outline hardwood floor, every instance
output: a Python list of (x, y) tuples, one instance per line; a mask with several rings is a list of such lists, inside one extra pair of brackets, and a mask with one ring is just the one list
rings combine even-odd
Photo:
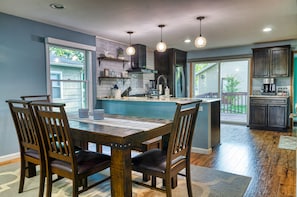
[(214, 168), (223, 171), (251, 177), (252, 179), (245, 195), (247, 197), (296, 197), (296, 151), (292, 150), (280, 149), (278, 147), (279, 139), (280, 135), (292, 135), (292, 132), (263, 131), (264, 130), (250, 130), (249, 127), (244, 126), (221, 124), (221, 144), (215, 148), (211, 155), (192, 153), (191, 164)]
[[(221, 124), (221, 145), (217, 146), (210, 155), (192, 153), (191, 164), (214, 168), (223, 171), (237, 174), (252, 177), (250, 184), (246, 192), (245, 197), (296, 197), (296, 151), (281, 149), (278, 148), (279, 139), (280, 135), (292, 135), (292, 132), (278, 132), (274, 131), (252, 130), (245, 126)], [(15, 162), (19, 162), (19, 160), (9, 161), (11, 162), (0, 163), (0, 166)]]

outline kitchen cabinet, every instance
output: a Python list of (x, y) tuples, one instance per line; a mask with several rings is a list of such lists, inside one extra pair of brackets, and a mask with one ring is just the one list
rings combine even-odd
[(250, 97), (250, 115), (249, 124), (250, 128), (256, 129), (260, 129), (275, 130), (283, 131), (287, 130), (288, 124), (289, 109), (288, 111), (289, 104), (289, 100), (288, 97), (268, 97), (262, 96), (264, 97), (260, 97), (256, 96), (258, 97)]
[(180, 72), (184, 73), (182, 77), (184, 82), (181, 86), (185, 90), (186, 86), (186, 82), (185, 77), (186, 73), (187, 52), (177, 49), (171, 48), (166, 50), (166, 52), (161, 52), (155, 51), (154, 54), (155, 70), (159, 71), (158, 72), (158, 75), (156, 77), (163, 74), (167, 77), (168, 82), (167, 84), (173, 95), (173, 96), (177, 96), (176, 93), (177, 89), (178, 81), (176, 74), (177, 69), (175, 68), (179, 67)]
[(252, 64), (253, 77), (287, 77), (289, 76), (290, 60), (290, 47), (291, 46), (287, 45), (285, 46), (269, 47), (261, 48), (257, 48), (253, 49), (253, 66)]
[(159, 52), (155, 50), (154, 53), (154, 59), (155, 71), (156, 69), (159, 75), (164, 75), (168, 76), (169, 74), (169, 57), (167, 52)]

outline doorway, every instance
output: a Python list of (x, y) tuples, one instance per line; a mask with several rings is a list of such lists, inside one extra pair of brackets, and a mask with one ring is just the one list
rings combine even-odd
[(248, 104), (249, 76), (249, 72), (250, 58), (243, 59), (225, 60), (207, 62), (192, 62), (193, 70), (193, 88), (192, 93), (193, 97), (202, 98), (220, 98), (221, 100), (220, 113), (221, 111), (221, 122), (228, 123), (238, 124), (242, 124), (246, 125), (248, 120), (247, 115)]

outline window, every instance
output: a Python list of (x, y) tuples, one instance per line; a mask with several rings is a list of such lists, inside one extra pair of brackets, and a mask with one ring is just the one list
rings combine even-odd
[(47, 53), (47, 81), (48, 93), (52, 96), (53, 102), (62, 102), (66, 104), (65, 108), (67, 112), (72, 112), (76, 111), (80, 108), (86, 108), (93, 109), (92, 94), (92, 84), (91, 71), (91, 50), (87, 50), (91, 47), (75, 43), (49, 38), (46, 45)]

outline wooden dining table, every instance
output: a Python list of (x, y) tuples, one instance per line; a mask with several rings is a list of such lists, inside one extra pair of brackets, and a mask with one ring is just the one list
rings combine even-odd
[[(161, 136), (166, 139), (171, 131), (172, 121), (168, 120), (150, 120), (141, 118), (122, 116), (108, 116), (103, 121), (93, 120), (91, 118), (83, 119), (69, 118), (69, 124), (72, 131), (73, 140), (74, 140), (76, 144), (83, 146), (86, 142), (93, 142), (97, 144), (107, 145), (111, 147), (111, 165), (110, 169), (111, 179), (111, 197), (132, 197), (131, 150), (143, 142)], [(166, 140), (163, 140), (165, 144)]]

